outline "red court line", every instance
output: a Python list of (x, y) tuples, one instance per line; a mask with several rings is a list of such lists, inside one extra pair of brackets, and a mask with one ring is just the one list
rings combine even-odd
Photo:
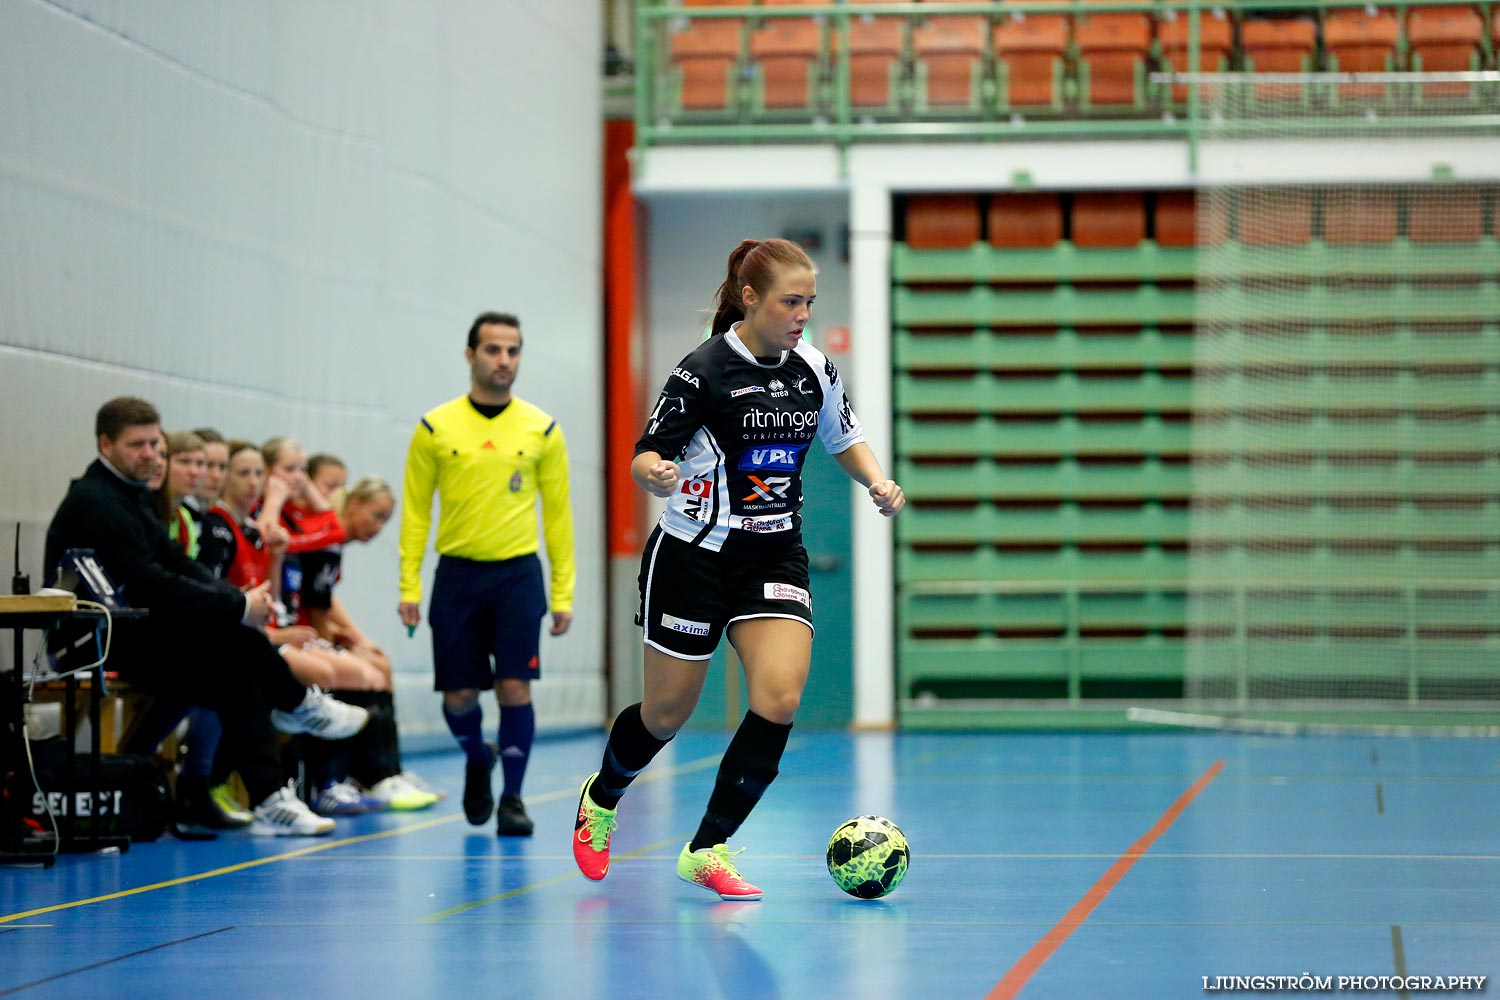
[(984, 1000), (1012, 1000), (1029, 980), (1075, 930), (1082, 924), (1139, 859), (1222, 770), (1225, 762), (1221, 759), (1217, 761), (1163, 813), (1148, 831), (1140, 837), (1032, 948), (1020, 958), (986, 996)]

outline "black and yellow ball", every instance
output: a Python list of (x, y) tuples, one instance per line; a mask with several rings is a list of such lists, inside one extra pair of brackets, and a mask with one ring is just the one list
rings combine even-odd
[(908, 871), (910, 851), (906, 837), (896, 825), (887, 819), (872, 814), (849, 819), (835, 830), (828, 844), (826, 859), (830, 875), (844, 892), (862, 899), (874, 899), (887, 895), (899, 886)]

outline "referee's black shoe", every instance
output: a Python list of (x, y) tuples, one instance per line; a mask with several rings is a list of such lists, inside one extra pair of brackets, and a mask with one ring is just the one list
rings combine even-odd
[(496, 813), (496, 836), (511, 836), (528, 837), (533, 835), (533, 822), (526, 813), (523, 802), (517, 795), (502, 795)]
[(487, 822), (495, 805), (491, 785), (491, 776), (495, 763), (495, 758), (491, 753), (488, 763), (478, 763), (471, 760), (466, 764), (466, 774), (463, 798), (463, 808), (468, 822), (474, 826), (482, 826)]

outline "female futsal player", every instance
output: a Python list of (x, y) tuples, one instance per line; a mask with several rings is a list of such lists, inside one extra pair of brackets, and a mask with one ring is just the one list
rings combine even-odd
[(617, 805), (631, 782), (689, 718), (704, 686), (708, 662), (726, 629), (744, 667), (750, 707), (725, 753), (701, 825), (677, 858), (678, 876), (730, 900), (757, 900), (763, 893), (740, 876), (726, 845), (776, 776), (808, 674), (813, 633), (807, 555), (801, 540), (802, 466), (815, 436), (853, 479), (865, 487), (881, 515), (895, 516), (905, 504), (901, 487), (884, 475), (853, 414), (835, 365), (802, 339), (815, 296), (815, 267), (802, 248), (787, 240), (744, 241), (729, 256), (726, 279), (717, 292), (712, 336), (671, 371), (636, 449), (631, 471), (640, 487), (668, 503), (645, 548), (639, 579), (644, 640), (644, 698), (618, 714), (598, 771), (583, 783), (572, 846), (584, 876), (598, 881), (606, 876)]

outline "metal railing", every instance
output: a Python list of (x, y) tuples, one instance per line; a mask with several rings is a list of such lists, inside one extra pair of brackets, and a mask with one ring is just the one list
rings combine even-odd
[[(1095, 14), (1141, 12), (1159, 21), (1184, 16), (1187, 28), (1186, 65), (1200, 66), (1203, 17), (1298, 11), (1319, 18), (1328, 10), (1367, 7), (1367, 0), (1258, 0), (1252, 5), (1219, 5), (1197, 0), (1040, 0), (928, 3), (832, 3), (795, 5), (683, 7), (674, 0), (643, 1), (637, 9), (635, 108), (638, 142), (643, 146), (678, 144), (828, 143), (843, 149), (854, 143), (888, 141), (1000, 141), (1021, 139), (1181, 137), (1195, 147), (1204, 123), (1202, 91), (1222, 74), (1154, 72), (1167, 67), (1159, 41), (1152, 39), (1143, 62), (1145, 76), (1135, 104), (1090, 105), (1079, 93), (1083, 61), (1076, 42), (1069, 40), (1063, 52), (1062, 94), (1056, 108), (1012, 107), (999, 98), (999, 61), (990, 28), (1015, 17), (1033, 14), (1064, 15), (1076, 20)], [(974, 100), (969, 106), (927, 107), (921, 92), (910, 30), (934, 17), (975, 14), (986, 19)], [(750, 54), (750, 38), (764, 23), (783, 18), (814, 19), (819, 29), (807, 107), (771, 110), (757, 107), (755, 61)], [(667, 39), (692, 22), (740, 20), (737, 52), (728, 70), (726, 107), (707, 111), (679, 107), (676, 74)], [(851, 22), (873, 17), (905, 19), (894, 94), (889, 106), (878, 110), (854, 106), (851, 97)], [(1500, 124), (1500, 88), (1492, 88), (1481, 102), (1460, 102), (1423, 111), (1443, 111), (1444, 128), (1492, 134)], [(1436, 74), (1355, 74), (1350, 82), (1377, 82), (1384, 76), (1393, 87), (1440, 80)], [(1442, 74), (1441, 80), (1500, 81), (1500, 72)], [(1451, 6), (1451, 0), (1406, 0), (1390, 10)], [(1318, 119), (1369, 122), (1351, 106)], [(1481, 39), (1481, 61), (1494, 66), (1495, 50), (1487, 29)], [(1404, 30), (1397, 38), (1397, 64), (1405, 64), (1407, 44)], [(1479, 4), (1488, 29), (1495, 4)], [(1185, 99), (1173, 100), (1173, 84), (1186, 85)], [(1412, 116), (1402, 116), (1401, 128), (1413, 127)]]

